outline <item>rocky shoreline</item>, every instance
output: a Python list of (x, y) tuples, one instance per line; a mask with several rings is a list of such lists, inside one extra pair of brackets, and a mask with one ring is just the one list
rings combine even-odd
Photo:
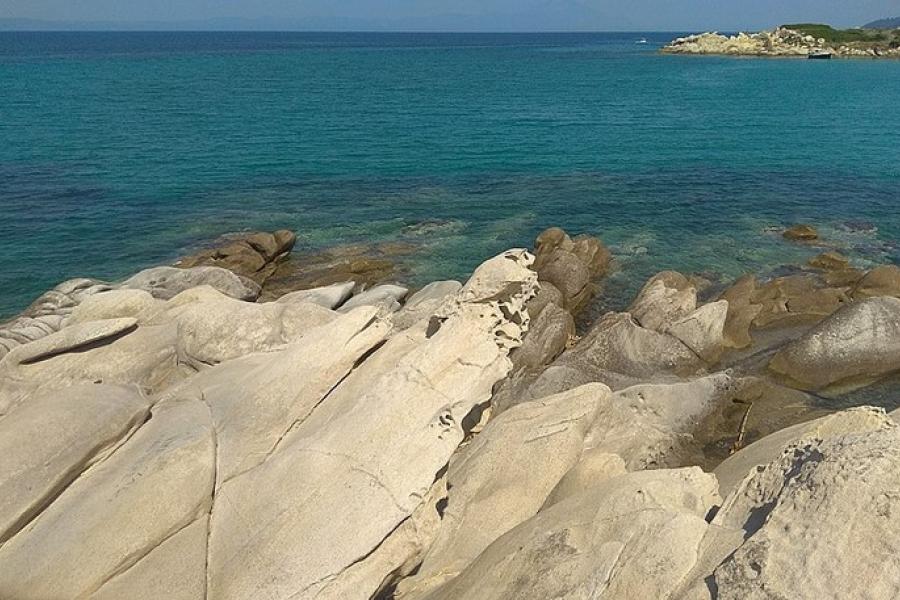
[[(900, 593), (900, 525), (891, 517), (900, 507), (900, 428), (883, 408), (863, 406), (837, 412), (828, 402), (880, 386), (900, 372), (900, 268), (889, 264), (862, 272), (836, 252), (823, 252), (799, 273), (763, 280), (749, 274), (716, 293), (702, 293), (703, 280), (668, 270), (649, 279), (627, 309), (575, 328), (609, 273), (613, 256), (600, 239), (552, 228), (539, 235), (532, 251), (513, 248), (481, 264), (466, 282), (436, 281), (416, 291), (401, 285), (388, 257), (404, 248), (361, 246), (290, 260), (297, 236), (287, 231), (243, 235), (168, 266), (145, 270), (118, 284), (75, 279), (49, 291), (0, 331), (0, 597), (20, 599), (448, 599), (645, 598), (696, 599), (897, 597)], [(809, 225), (784, 231), (792, 243), (812, 243), (819, 235)]]
[(812, 54), (823, 53), (842, 58), (900, 58), (900, 47), (846, 43), (835, 43), (795, 30), (781, 27), (773, 30), (754, 33), (742, 32), (732, 36), (724, 35), (717, 32), (708, 32), (675, 39), (660, 50), (664, 53), (677, 54), (749, 56), (772, 57), (806, 57)]

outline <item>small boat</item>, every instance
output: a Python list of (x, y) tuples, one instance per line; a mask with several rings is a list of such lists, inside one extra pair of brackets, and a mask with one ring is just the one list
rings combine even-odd
[(812, 50), (808, 55), (808, 59), (823, 60), (830, 60), (832, 57), (832, 53), (828, 51), (820, 50)]
[(645, 38), (641, 38), (634, 43), (639, 44), (647, 44), (648, 42), (649, 41)]

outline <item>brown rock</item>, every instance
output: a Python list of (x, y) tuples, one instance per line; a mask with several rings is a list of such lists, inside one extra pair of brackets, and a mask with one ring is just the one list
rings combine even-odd
[(818, 233), (812, 226), (805, 224), (798, 224), (789, 228), (783, 233), (783, 237), (790, 240), (797, 241), (809, 241), (818, 239)]
[(821, 254), (809, 260), (808, 263), (811, 267), (828, 271), (840, 271), (848, 269), (849, 265), (849, 259), (838, 253), (833, 251), (829, 251)]
[(882, 296), (887, 296), (900, 297), (900, 267), (893, 265), (883, 265), (869, 271), (858, 283), (852, 293), (854, 299), (858, 299)]

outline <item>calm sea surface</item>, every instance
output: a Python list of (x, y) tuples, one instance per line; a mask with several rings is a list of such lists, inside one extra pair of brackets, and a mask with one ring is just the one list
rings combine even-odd
[[(549, 224), (598, 235), (614, 248), (621, 268), (611, 286), (625, 291), (654, 271), (669, 267), (723, 278), (803, 261), (817, 251), (784, 243), (772, 228), (798, 221), (815, 222), (828, 240), (862, 265), (900, 261), (900, 61), (813, 61), (661, 56), (655, 51), (674, 34), (555, 34), (501, 35), (238, 33), (0, 33), (0, 315), (11, 315), (53, 284), (75, 275), (112, 279), (171, 259), (222, 234), (247, 229), (293, 227), (307, 249), (360, 240), (409, 240), (422, 246), (410, 273), (414, 283), (438, 277), (462, 277), (484, 258), (507, 247), (527, 244)], [(436, 221), (425, 235), (416, 224)]]

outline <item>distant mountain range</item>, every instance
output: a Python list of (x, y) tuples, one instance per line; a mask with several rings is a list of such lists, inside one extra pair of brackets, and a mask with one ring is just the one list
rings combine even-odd
[(867, 24), (862, 27), (865, 29), (891, 29), (900, 28), (900, 17), (895, 17), (893, 18), (889, 18), (877, 20)]

